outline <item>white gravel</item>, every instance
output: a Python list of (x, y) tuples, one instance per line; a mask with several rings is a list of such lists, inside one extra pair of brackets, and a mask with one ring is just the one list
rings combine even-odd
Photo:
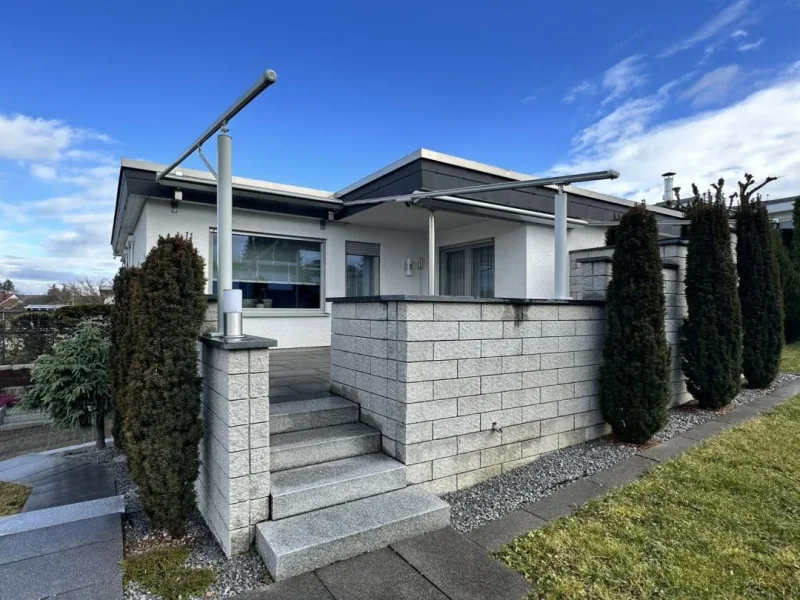
[[(451, 505), (451, 521), (454, 528), (462, 532), (467, 532), (516, 510), (522, 505), (546, 496), (576, 480), (589, 476), (612, 466), (633, 455), (637, 450), (637, 446), (613, 442), (607, 437), (579, 445), (566, 448), (550, 453), (527, 465), (492, 478), (469, 488), (447, 494), (441, 497)], [(654, 436), (654, 441), (661, 442), (676, 436), (692, 428), (715, 418), (715, 411), (700, 410), (694, 402), (670, 410), (666, 426)], [(800, 375), (790, 374), (780, 374), (770, 388), (759, 390), (743, 389), (731, 403), (735, 406), (745, 404), (797, 379)]]

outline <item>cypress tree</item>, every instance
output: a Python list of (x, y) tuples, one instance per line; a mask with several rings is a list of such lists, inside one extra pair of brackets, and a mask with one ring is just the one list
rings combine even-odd
[(793, 233), (791, 251), (791, 256), (797, 270), (800, 274), (800, 195), (794, 199), (793, 206), (792, 223), (793, 221)]
[(130, 462), (132, 479), (138, 484), (143, 507), (155, 527), (168, 530), (173, 536), (183, 533), (186, 519), (195, 507), (194, 485), (199, 469), (198, 444), (202, 435), (200, 412), (201, 381), (197, 373), (196, 340), (201, 331), (206, 307), (203, 293), (205, 287), (204, 262), (187, 238), (163, 236), (148, 255), (137, 278), (140, 292), (131, 312), (131, 325), (137, 331), (126, 389), (124, 428), (126, 450)]
[(743, 372), (750, 388), (765, 388), (771, 384), (778, 372), (780, 357), (784, 339), (783, 318), (783, 303), (779, 267), (768, 213), (758, 197), (754, 201), (745, 189), (740, 199), (740, 205), (736, 214), (737, 250), (737, 268), (739, 276), (739, 297), (741, 306), (743, 341)]
[(133, 288), (139, 269), (133, 268), (121, 267), (114, 279), (113, 286), (114, 302), (111, 306), (110, 324), (109, 375), (111, 390), (114, 406), (114, 417), (112, 431), (116, 447), (124, 449), (123, 425), (127, 378), (133, 353), (133, 338), (134, 332), (131, 326)]
[(683, 359), (682, 364), (688, 390), (703, 408), (717, 409), (728, 404), (739, 391), (742, 362), (741, 310), (737, 290), (737, 276), (732, 257), (729, 215), (722, 192), (724, 181), (720, 180), (713, 197), (709, 194), (701, 197), (694, 185), (695, 198), (690, 203), (687, 214), (690, 220), (685, 283), (688, 314), (681, 331)]
[(783, 237), (780, 230), (773, 230), (773, 240), (779, 267), (784, 309), (784, 339), (788, 344), (800, 339), (800, 276), (787, 248), (783, 243)]
[(600, 377), (601, 387), (601, 406), (604, 418), (612, 427), (619, 440), (643, 444), (664, 425), (669, 398), (669, 373), (670, 351), (665, 332), (665, 304), (662, 267), (658, 243), (658, 231), (655, 217), (642, 205), (637, 205), (624, 214), (617, 227), (612, 269), (613, 276), (608, 288), (606, 309), (607, 329)]

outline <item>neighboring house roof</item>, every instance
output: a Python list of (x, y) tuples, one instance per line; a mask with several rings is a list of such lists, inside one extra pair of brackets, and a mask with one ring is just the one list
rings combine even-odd
[(30, 311), (44, 311), (55, 310), (61, 308), (66, 305), (56, 304), (26, 304), (24, 308)]
[[(233, 205), (237, 208), (292, 214), (328, 220), (340, 220), (371, 209), (370, 205), (348, 206), (357, 200), (408, 194), (416, 191), (454, 188), (477, 184), (527, 180), (535, 177), (424, 149), (420, 149), (334, 193), (326, 191), (238, 177), (233, 177)], [(122, 159), (111, 242), (115, 255), (122, 255), (128, 234), (132, 233), (147, 198), (172, 201), (175, 189), (181, 188), (183, 202), (216, 204), (216, 179), (208, 172), (179, 168), (156, 183), (156, 176), (167, 166), (144, 161)], [(555, 187), (539, 187), (468, 196), (481, 204), (484, 217), (499, 218), (503, 210), (552, 215)], [(565, 189), (570, 196), (569, 217), (576, 220), (611, 221), (636, 202), (568, 185)], [(667, 220), (683, 218), (679, 212), (650, 205), (651, 210)], [(450, 210), (456, 208), (454, 203), (437, 199), (440, 209)], [(523, 215), (518, 220), (531, 220)]]
[(22, 304), (22, 302), (17, 295), (13, 293), (0, 291), (0, 309), (4, 310), (8, 310), (16, 307)]

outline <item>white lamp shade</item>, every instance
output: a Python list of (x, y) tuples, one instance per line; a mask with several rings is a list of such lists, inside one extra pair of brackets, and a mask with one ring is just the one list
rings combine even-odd
[(227, 289), (223, 291), (223, 313), (229, 313), (242, 312), (242, 290), (238, 289)]

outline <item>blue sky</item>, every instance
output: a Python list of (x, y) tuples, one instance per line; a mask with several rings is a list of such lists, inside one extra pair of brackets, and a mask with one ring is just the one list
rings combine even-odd
[[(238, 175), (335, 191), (421, 146), (530, 174), (615, 168), (622, 172), (621, 180), (598, 184), (599, 189), (635, 199), (659, 200), (660, 173), (674, 169), (683, 188), (726, 177), (732, 182), (746, 169), (760, 176), (783, 176), (764, 191), (776, 197), (800, 191), (800, 0), (628, 2), (428, 2), (301, 3), (231, 2), (224, 4), (199, 2), (10, 2), (0, 24), (0, 180), (0, 280), (11, 276), (24, 291), (39, 292), (52, 282), (111, 276), (118, 266), (108, 246), (120, 157), (170, 162), (267, 67), (277, 71), (280, 80), (233, 121), (234, 172)], [(194, 158), (186, 166), (203, 167)]]

